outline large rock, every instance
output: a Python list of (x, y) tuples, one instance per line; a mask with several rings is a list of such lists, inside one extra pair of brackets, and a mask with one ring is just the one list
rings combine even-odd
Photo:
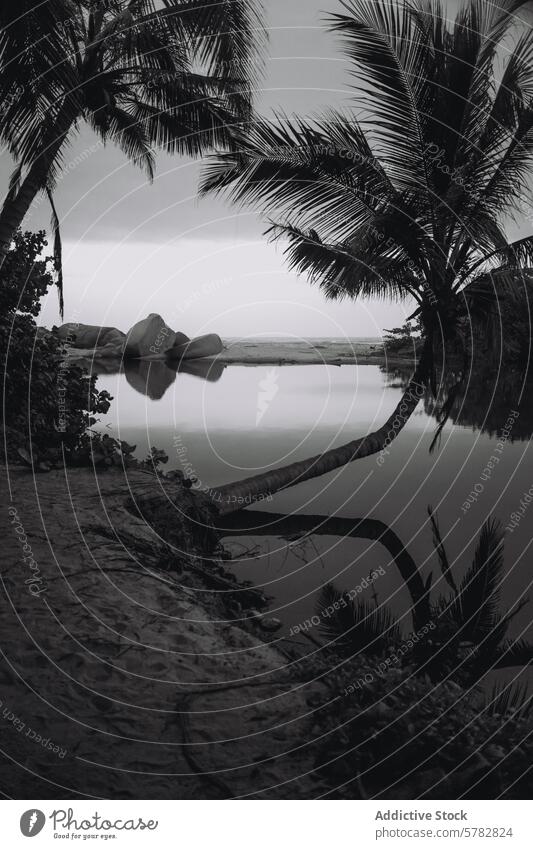
[(170, 349), (175, 345), (176, 334), (167, 326), (162, 317), (157, 314), (150, 314), (148, 317), (136, 323), (127, 334), (125, 349), (125, 356), (135, 358), (152, 356), (163, 356)]
[(58, 336), (66, 344), (72, 348), (89, 350), (91, 349), (115, 346), (120, 355), (126, 339), (126, 335), (114, 327), (106, 327), (69, 322), (62, 325), (57, 329)]
[(220, 337), (216, 334), (208, 334), (189, 341), (176, 344), (167, 352), (167, 358), (172, 361), (179, 360), (187, 360), (215, 356), (221, 352), (224, 346)]

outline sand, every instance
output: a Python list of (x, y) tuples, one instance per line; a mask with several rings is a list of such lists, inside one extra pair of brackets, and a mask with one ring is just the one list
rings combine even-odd
[(384, 348), (380, 343), (373, 344), (348, 340), (344, 342), (303, 340), (299, 341), (248, 339), (239, 340), (224, 340), (224, 350), (215, 357), (205, 359), (212, 359), (222, 363), (258, 365), (263, 364), (289, 365), (320, 364), (336, 365), (353, 364), (373, 364), (380, 365), (385, 362)]

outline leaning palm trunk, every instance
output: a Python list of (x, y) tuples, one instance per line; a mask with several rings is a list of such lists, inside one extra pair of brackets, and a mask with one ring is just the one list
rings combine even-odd
[(43, 186), (43, 169), (40, 162), (34, 164), (19, 189), (10, 197), (6, 198), (0, 214), (0, 269), (10, 248), (14, 234), (23, 221), (33, 201)]
[(253, 504), (283, 490), (308, 480), (316, 478), (359, 459), (384, 451), (401, 431), (415, 410), (425, 391), (425, 384), (431, 359), (431, 343), (426, 340), (418, 365), (399, 403), (387, 420), (377, 431), (309, 459), (295, 462), (290, 465), (214, 489), (211, 494), (219, 513), (223, 515)]
[(54, 127), (49, 136), (50, 140), (41, 154), (35, 158), (20, 185), (11, 189), (4, 201), (0, 214), (0, 269), (8, 252), (15, 232), (21, 225), (32, 203), (38, 194), (45, 189), (48, 182), (51, 167), (67, 137), (73, 122), (66, 109), (58, 117)]
[(378, 520), (369, 518), (351, 518), (295, 514), (289, 515), (265, 513), (257, 511), (243, 511), (238, 516), (232, 515), (222, 517), (216, 523), (216, 528), (229, 536), (240, 535), (261, 536), (268, 535), (286, 538), (295, 534), (308, 535), (333, 535), (347, 538), (375, 540), (381, 543), (387, 550), (409, 592), (412, 602), (413, 625), (416, 630), (429, 622), (431, 618), (429, 598), (429, 586), (425, 585), (415, 562), (397, 535), (384, 523)]

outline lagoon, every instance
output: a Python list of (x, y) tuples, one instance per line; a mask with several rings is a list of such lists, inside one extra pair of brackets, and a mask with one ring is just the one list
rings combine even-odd
[[(123, 374), (100, 376), (98, 386), (114, 395), (111, 410), (99, 426), (137, 446), (136, 455), (144, 459), (151, 445), (166, 451), (170, 460), (164, 469), (182, 469), (203, 488), (230, 482), (319, 453), (379, 427), (400, 400), (404, 378), (376, 366), (227, 366), (201, 374), (179, 373), (160, 397), (149, 397), (135, 389)], [(458, 412), (443, 427), (437, 446), (430, 450), (438, 427), (429, 402), (421, 403), (380, 466), (372, 456), (276, 495), (256, 508), (261, 513), (377, 520), (389, 527), (414, 559), (426, 579), (432, 572), (435, 592), (446, 595), (448, 588), (439, 569), (427, 513), (429, 504), (437, 514), (450, 565), (459, 579), (469, 566), (481, 526), (490, 516), (507, 526), (533, 482), (530, 436), (533, 426), (523, 390), (516, 403), (519, 414), (498, 452), (511, 405), (497, 402), (503, 396), (472, 382)], [(315, 534), (299, 539), (296, 525), (294, 539), (281, 538), (266, 514), (260, 533), (239, 527), (237, 514), (223, 544), (233, 553), (232, 569), (238, 578), (251, 581), (271, 597), (270, 613), (283, 623), (275, 639), (287, 636), (295, 626), (313, 615), (321, 588), (328, 582), (349, 591), (374, 569), (385, 568), (386, 575), (373, 584), (368, 597), (391, 606), (407, 631), (410, 623), (409, 596), (387, 550), (378, 540)], [(502, 605), (509, 608), (531, 592), (531, 531), (532, 514), (507, 531), (505, 542), (506, 575), (502, 589)], [(528, 604), (513, 622), (511, 635), (525, 637), (531, 629), (531, 609)], [(498, 459), (486, 475), (489, 461), (497, 455)]]

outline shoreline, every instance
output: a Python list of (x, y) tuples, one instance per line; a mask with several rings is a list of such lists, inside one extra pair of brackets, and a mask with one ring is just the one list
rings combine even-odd
[[(2, 466), (2, 494), (10, 507), (3, 517), (4, 552), (1, 615), (2, 645), (7, 654), (32, 682), (31, 691), (16, 673), (3, 680), (2, 705), (16, 712), (17, 726), (6, 738), (7, 754), (24, 761), (31, 772), (17, 771), (11, 784), (18, 798), (56, 798), (58, 786), (66, 798), (230, 798), (253, 792), (262, 798), (308, 797), (318, 793), (311, 752), (290, 754), (296, 732), (305, 740), (309, 733), (307, 699), (321, 690), (317, 685), (302, 693), (287, 673), (283, 644), (262, 628), (256, 612), (268, 614), (267, 599), (249, 584), (237, 582), (225, 567), (229, 559), (212, 524), (210, 502), (179, 484), (134, 468), (95, 471), (91, 468), (70, 467), (36, 475), (25, 466)], [(16, 729), (32, 727), (61, 747), (59, 756), (52, 756)], [(53, 705), (35, 694), (54, 692)], [(296, 717), (294, 724), (283, 725), (287, 714)], [(57, 640), (57, 618), (61, 619), (62, 637)], [(65, 722), (66, 714), (76, 716), (76, 723)], [(233, 740), (230, 755), (223, 741)], [(264, 734), (257, 736), (258, 722), (264, 726)], [(125, 769), (114, 773), (113, 764), (121, 764)], [(265, 746), (272, 758), (264, 762)], [(163, 486), (169, 501), (160, 499)]]
[[(387, 354), (383, 344), (352, 341), (341, 342), (322, 340), (318, 343), (302, 341), (265, 341), (258, 339), (223, 339), (224, 349), (218, 354), (206, 357), (183, 360), (183, 363), (216, 363), (222, 366), (259, 366), (264, 365), (281, 366), (326, 365), (340, 366), (347, 365), (369, 365), (392, 368), (411, 365), (415, 359), (414, 352), (397, 353)], [(110, 356), (106, 357), (103, 349), (84, 349), (68, 348), (68, 355), (70, 359), (98, 360), (105, 359), (107, 363), (121, 362), (122, 358)], [(140, 358), (134, 361), (157, 362), (164, 362), (171, 367), (176, 364), (166, 358), (164, 354)]]

